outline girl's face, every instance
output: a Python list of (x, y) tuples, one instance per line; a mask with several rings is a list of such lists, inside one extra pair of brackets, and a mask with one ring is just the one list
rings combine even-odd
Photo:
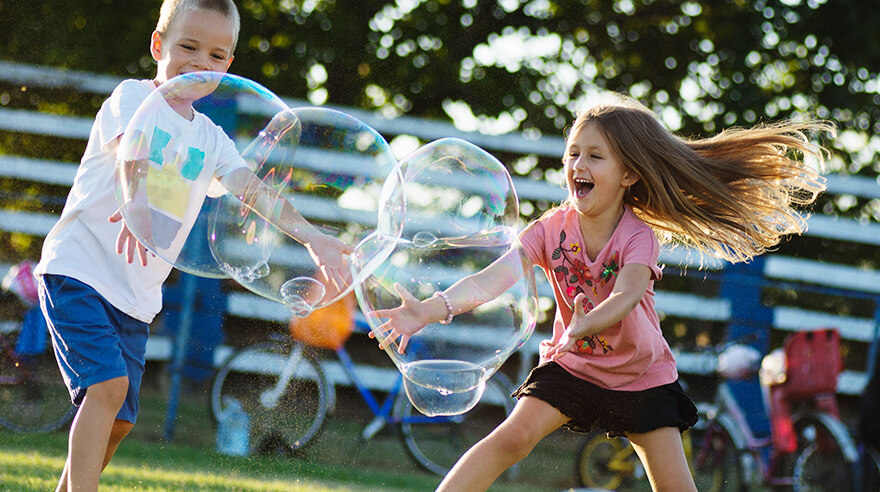
[(235, 42), (235, 27), (232, 21), (217, 11), (202, 9), (203, 10), (181, 12), (164, 35), (154, 32), (151, 41), (150, 52), (158, 64), (156, 81), (161, 84), (178, 75), (191, 72), (202, 71), (226, 72), (233, 59), (232, 52)]
[(637, 176), (623, 167), (617, 156), (611, 150), (606, 140), (595, 123), (586, 123), (569, 136), (563, 161), (570, 201), (581, 215), (598, 216), (607, 213), (618, 213), (622, 210), (623, 196), (627, 188), (638, 180)]

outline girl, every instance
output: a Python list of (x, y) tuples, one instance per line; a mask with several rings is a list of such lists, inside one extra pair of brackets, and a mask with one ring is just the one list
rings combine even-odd
[[(653, 283), (662, 277), (657, 263), (660, 244), (674, 241), (731, 261), (746, 261), (778, 243), (782, 235), (804, 231), (805, 219), (792, 206), (811, 203), (824, 188), (824, 179), (790, 151), (815, 156), (821, 168), (824, 151), (809, 144), (804, 131), (835, 129), (820, 122), (778, 124), (726, 131), (710, 139), (686, 141), (670, 133), (645, 106), (620, 96), (613, 103), (600, 105), (578, 116), (567, 138), (563, 165), (569, 197), (564, 204), (544, 214), (520, 235), (525, 255), (544, 270), (553, 287), (557, 307), (552, 338), (541, 343), (540, 363), (513, 395), (519, 399), (515, 409), (503, 423), (463, 455), (438, 488), (443, 491), (485, 491), (503, 471), (526, 456), (541, 439), (561, 426), (585, 432), (597, 426), (612, 436), (626, 436), (634, 446), (654, 491), (695, 491), (679, 434), (697, 421), (696, 409), (679, 384), (675, 361), (661, 331), (653, 299)], [(373, 315), (387, 319), (380, 329), (404, 348), (408, 338), (426, 324), (442, 321), (476, 306), (476, 285), (495, 291), (491, 267), (422, 302), (402, 291), (403, 305), (393, 309), (376, 311)]]

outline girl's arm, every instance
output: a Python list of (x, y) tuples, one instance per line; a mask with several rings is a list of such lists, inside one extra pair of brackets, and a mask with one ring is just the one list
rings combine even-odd
[(222, 178), (221, 183), (225, 188), (241, 200), (243, 204), (289, 236), (305, 246), (311, 257), (325, 277), (342, 290), (350, 281), (349, 269), (342, 256), (353, 253), (353, 248), (336, 238), (323, 233), (305, 219), (279, 191), (267, 185), (248, 168), (238, 168)]
[(578, 340), (590, 335), (595, 334), (619, 322), (630, 313), (641, 300), (649, 284), (652, 273), (648, 265), (630, 264), (622, 267), (615, 282), (614, 288), (609, 296), (597, 305), (588, 313), (584, 313), (583, 302), (585, 298), (583, 293), (578, 294), (573, 301), (573, 313), (571, 321), (560, 339), (549, 348), (548, 354), (549, 358), (554, 360), (570, 350)]
[(531, 264), (525, 264), (519, 249), (514, 248), (482, 270), (458, 281), (444, 291), (446, 299), (441, 295), (437, 294), (427, 299), (420, 301), (398, 284), (393, 287), (402, 300), (401, 306), (389, 309), (378, 310), (367, 314), (378, 318), (387, 318), (386, 322), (379, 326), (378, 330), (387, 337), (382, 346), (399, 338), (398, 353), (404, 352), (410, 338), (426, 325), (448, 319), (452, 316), (469, 311), (484, 303), (494, 299), (503, 293), (520, 279), (524, 268), (531, 268)]

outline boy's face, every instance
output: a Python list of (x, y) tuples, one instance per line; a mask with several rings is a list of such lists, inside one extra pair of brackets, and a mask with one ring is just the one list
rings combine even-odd
[(225, 73), (233, 60), (232, 52), (235, 41), (235, 29), (232, 21), (220, 13), (212, 10), (183, 11), (164, 35), (154, 32), (151, 38), (150, 50), (153, 57), (158, 63), (156, 82), (161, 84), (178, 75), (196, 71), (212, 71)]

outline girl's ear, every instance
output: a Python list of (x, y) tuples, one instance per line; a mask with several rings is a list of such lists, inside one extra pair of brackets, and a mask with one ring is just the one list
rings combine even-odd
[(154, 60), (157, 61), (161, 60), (162, 56), (162, 45), (161, 34), (157, 31), (153, 31), (150, 41), (150, 52)]
[(639, 176), (634, 172), (628, 169), (623, 176), (622, 184), (625, 188), (631, 186), (640, 180)]

